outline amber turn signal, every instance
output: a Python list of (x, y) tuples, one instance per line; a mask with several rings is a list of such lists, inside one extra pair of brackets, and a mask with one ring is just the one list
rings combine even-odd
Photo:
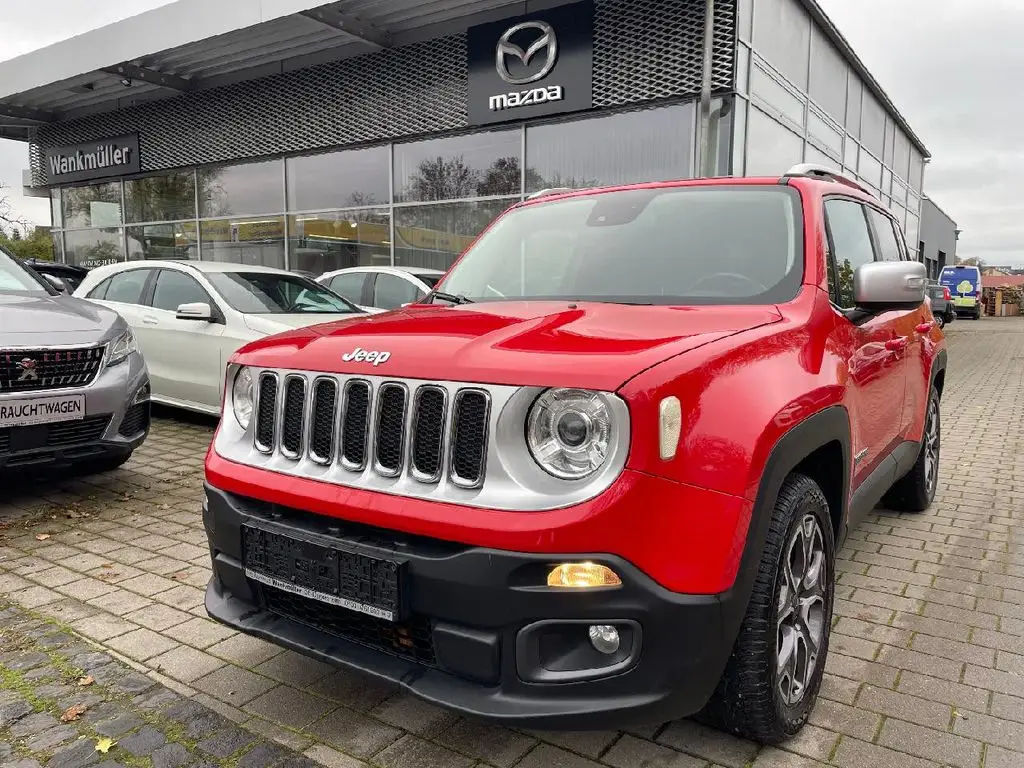
[(548, 574), (547, 583), (548, 587), (578, 589), (585, 589), (589, 588), (621, 586), (621, 580), (615, 572), (606, 566), (589, 562), (580, 563), (565, 563), (557, 565)]

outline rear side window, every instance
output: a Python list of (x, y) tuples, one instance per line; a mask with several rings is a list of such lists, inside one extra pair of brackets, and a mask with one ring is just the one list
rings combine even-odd
[(125, 271), (112, 276), (109, 280), (109, 285), (104, 298), (108, 301), (130, 304), (140, 304), (144, 288), (151, 271), (147, 269), (135, 269)]
[(880, 261), (898, 261), (903, 260), (903, 252), (899, 245), (898, 234), (897, 236), (894, 223), (888, 216), (873, 208), (868, 208), (869, 215), (872, 221), (878, 241)]
[(841, 199), (832, 199), (825, 202), (826, 219), (831, 243), (830, 286), (830, 294), (834, 303), (842, 309), (854, 307), (853, 286), (853, 275), (857, 268), (875, 260), (874, 252), (864, 206), (857, 202)]

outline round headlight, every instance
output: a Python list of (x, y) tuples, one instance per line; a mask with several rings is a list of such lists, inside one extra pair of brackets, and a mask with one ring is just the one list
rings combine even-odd
[(244, 430), (248, 429), (251, 420), (254, 404), (254, 382), (249, 368), (241, 367), (235, 375), (232, 390), (232, 399), (234, 415), (238, 423)]
[(527, 419), (527, 442), (533, 458), (546, 472), (561, 479), (580, 480), (594, 473), (604, 464), (609, 451), (611, 435), (611, 414), (605, 399), (600, 393), (577, 389), (554, 389), (544, 392), (534, 403)]

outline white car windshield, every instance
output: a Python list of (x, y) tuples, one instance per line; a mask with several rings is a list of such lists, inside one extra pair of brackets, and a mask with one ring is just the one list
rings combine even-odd
[(205, 276), (231, 307), (237, 311), (247, 314), (350, 314), (361, 312), (357, 307), (323, 286), (302, 276), (255, 272), (210, 272)]
[(0, 292), (11, 293), (52, 294), (56, 292), (41, 282), (41, 278), (38, 278), (0, 248)]
[(537, 300), (570, 300), (663, 305), (782, 303), (794, 299), (803, 277), (803, 226), (798, 192), (787, 186), (729, 185), (651, 188), (607, 192), (527, 205), (508, 213), (478, 240), (437, 287), (440, 293), (470, 301)]

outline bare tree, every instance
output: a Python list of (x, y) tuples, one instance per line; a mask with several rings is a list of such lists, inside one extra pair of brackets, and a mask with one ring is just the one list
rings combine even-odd
[(30, 229), (30, 225), (25, 217), (16, 215), (10, 202), (9, 195), (11, 189), (0, 181), (0, 230), (7, 232), (12, 232), (17, 231), (21, 234), (28, 234)]

